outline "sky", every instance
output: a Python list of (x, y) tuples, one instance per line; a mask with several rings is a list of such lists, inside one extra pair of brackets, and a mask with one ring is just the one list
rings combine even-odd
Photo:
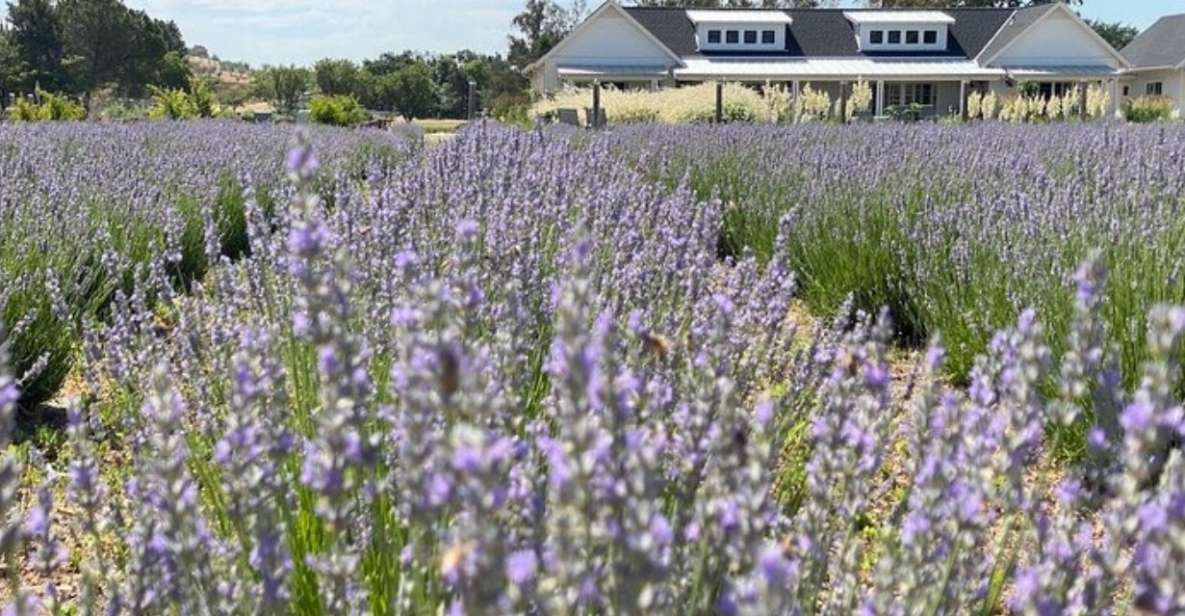
[[(203, 45), (222, 59), (247, 62), (254, 65), (291, 63), (309, 65), (323, 57), (349, 58), (358, 61), (389, 51), (411, 50), (441, 52), (469, 49), (481, 52), (504, 52), (513, 17), (520, 10), (525, 0), (125, 0), (129, 6), (146, 10), (151, 16), (176, 21), (189, 45)], [(1087, 0), (1081, 10), (1086, 18), (1125, 22), (1144, 29), (1162, 15), (1185, 12), (1185, 0)], [(587, 0), (590, 9), (598, 5), (600, 0)]]

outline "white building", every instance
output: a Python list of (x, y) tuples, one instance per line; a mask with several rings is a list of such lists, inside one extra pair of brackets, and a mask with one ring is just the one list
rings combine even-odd
[(867, 9), (708, 10), (623, 6), (615, 0), (608, 0), (559, 44), (528, 69), (535, 89), (542, 93), (555, 91), (565, 83), (611, 82), (623, 87), (651, 87), (710, 81), (791, 83), (795, 90), (807, 84), (836, 96), (842, 84), (865, 80), (873, 86), (878, 116), (889, 106), (919, 103), (930, 114), (961, 113), (970, 91), (1010, 93), (1022, 82), (1035, 82), (1043, 93), (1061, 93), (1077, 84), (1101, 84), (1110, 89), (1113, 108), (1122, 99), (1121, 79), (1132, 64), (1061, 2), (1023, 9), (965, 9), (919, 10)]
[(1127, 96), (1157, 95), (1169, 97), (1174, 101), (1178, 110), (1185, 110), (1185, 14), (1162, 18), (1121, 51), (1131, 65), (1124, 83)]

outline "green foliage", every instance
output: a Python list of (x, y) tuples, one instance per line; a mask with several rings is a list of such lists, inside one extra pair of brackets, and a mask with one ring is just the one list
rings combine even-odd
[(185, 54), (176, 50), (172, 50), (163, 55), (158, 65), (156, 85), (167, 88), (182, 89), (188, 86), (193, 78), (192, 71)]
[(521, 70), (544, 55), (573, 30), (583, 17), (585, 6), (583, 2), (577, 2), (569, 8), (565, 8), (554, 0), (527, 0), (524, 10), (515, 17), (512, 22), (517, 34), (511, 34), (508, 55), (510, 63)]
[(6, 35), (11, 45), (12, 57), (0, 57), (0, 81), (10, 81), (2, 86), (9, 91), (30, 91), (39, 88), (82, 95), (110, 87), (124, 95), (141, 96), (148, 85), (182, 88), (188, 76), (188, 66), (184, 57), (185, 44), (175, 23), (153, 19), (142, 11), (130, 9), (120, 0), (17, 0), (9, 3), (8, 19), (12, 29)]
[(314, 65), (313, 72), (317, 88), (321, 94), (328, 96), (360, 96), (363, 84), (363, 77), (358, 66), (348, 59), (331, 59), (327, 58), (319, 61)]
[(272, 102), (278, 111), (290, 113), (295, 111), (308, 90), (312, 79), (312, 73), (307, 69), (295, 66), (266, 67), (254, 75), (257, 94)]
[(197, 117), (204, 118), (210, 118), (214, 117), (219, 113), (218, 102), (211, 85), (206, 80), (194, 79), (189, 82), (189, 91), (188, 95), (189, 101)]
[(502, 123), (526, 126), (531, 125), (530, 114), (531, 98), (523, 94), (503, 94), (496, 97), (489, 103), (488, 110), (489, 115)]
[(1163, 96), (1141, 96), (1127, 100), (1123, 107), (1124, 116), (1128, 121), (1138, 123), (1147, 123), (1170, 120), (1173, 116), (1175, 105), (1171, 98)]
[(394, 109), (409, 120), (428, 116), (436, 106), (436, 88), (429, 68), (423, 64), (414, 64), (401, 69), (383, 82), (382, 87), (389, 89), (390, 100)]
[(364, 110), (353, 96), (345, 95), (337, 96), (317, 96), (310, 101), (311, 119), (317, 123), (345, 127), (352, 127), (366, 122), (369, 118), (369, 114)]
[(23, 122), (66, 121), (80, 121), (86, 119), (87, 112), (84, 106), (65, 97), (43, 92), (39, 94), (41, 103), (37, 103), (26, 99), (20, 99), (8, 109), (9, 118), (14, 121)]
[(149, 117), (156, 119), (183, 120), (198, 117), (197, 112), (185, 91), (177, 89), (167, 89), (151, 86), (150, 90), (154, 106), (149, 110)]
[(40, 113), (39, 106), (31, 101), (24, 98), (19, 98), (14, 104), (9, 107), (7, 111), (9, 119), (16, 122), (35, 122), (39, 120)]
[(1091, 27), (1098, 34), (1114, 48), (1118, 50), (1122, 49), (1132, 42), (1140, 33), (1139, 29), (1133, 26), (1120, 22), (1106, 22), (1095, 20), (1085, 20)]
[(1040, 84), (1032, 81), (1024, 81), (1019, 83), (1017, 88), (1020, 95), (1029, 98), (1034, 98), (1040, 95)]

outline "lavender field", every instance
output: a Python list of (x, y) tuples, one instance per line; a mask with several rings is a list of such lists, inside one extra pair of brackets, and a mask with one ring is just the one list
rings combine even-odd
[[(1185, 413), (1181, 405), (1185, 290), (1180, 282), (1183, 131), (1109, 126), (634, 127), (595, 134), (476, 125), (433, 148), (391, 134), (195, 123), (0, 129), (0, 307), (10, 360), (0, 370), (0, 544), (12, 613), (377, 614), (1032, 614), (1181, 613), (1185, 608)], [(64, 408), (67, 426), (29, 429), (31, 420)]]

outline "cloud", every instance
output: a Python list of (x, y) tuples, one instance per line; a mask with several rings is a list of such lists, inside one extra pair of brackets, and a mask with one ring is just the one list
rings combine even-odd
[(441, 52), (468, 49), (485, 52), (504, 52), (512, 18), (523, 7), (521, 0), (128, 0), (128, 5), (145, 10), (153, 16), (176, 21), (189, 44), (205, 46), (220, 57), (260, 64), (310, 64), (322, 57), (342, 57), (360, 60), (388, 51), (415, 50)]

